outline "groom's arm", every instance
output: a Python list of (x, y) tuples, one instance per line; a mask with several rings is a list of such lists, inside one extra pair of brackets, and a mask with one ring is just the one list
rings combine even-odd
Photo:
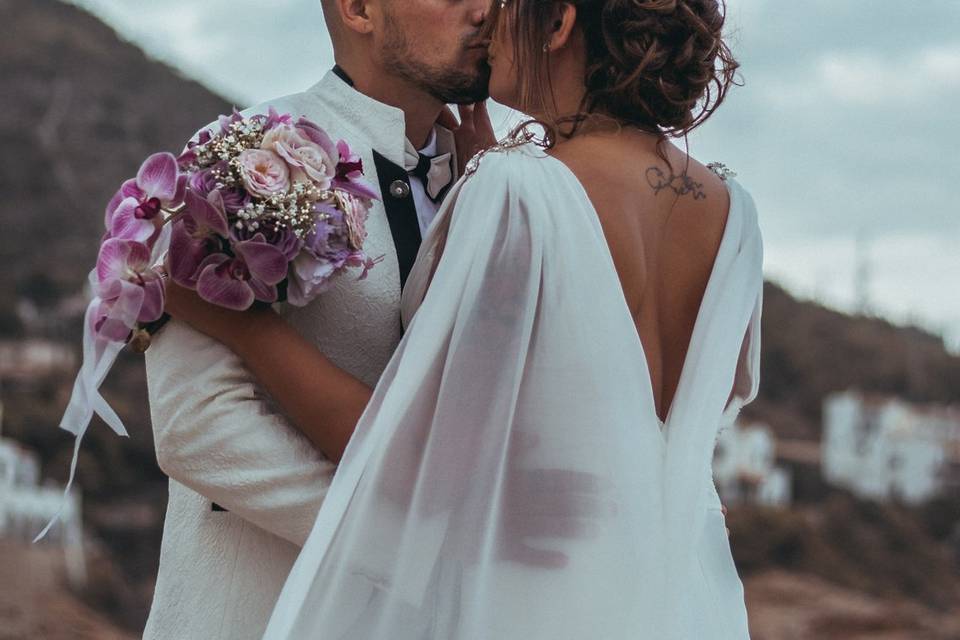
[(154, 339), (146, 355), (149, 396), (158, 463), (166, 474), (231, 512), (284, 539), (301, 546), (310, 532), (336, 466), (321, 455), (274, 407), (235, 354), (220, 343), (173, 319)]

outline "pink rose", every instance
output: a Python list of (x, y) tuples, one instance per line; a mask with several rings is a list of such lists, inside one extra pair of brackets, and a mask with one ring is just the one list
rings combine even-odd
[(249, 149), (242, 152), (239, 156), (240, 170), (244, 185), (250, 194), (266, 198), (284, 193), (290, 188), (290, 172), (288, 166), (279, 155), (271, 151), (260, 149)]
[(334, 149), (328, 150), (322, 142), (326, 140), (325, 134), (318, 135), (314, 129), (298, 125), (281, 124), (267, 131), (261, 144), (261, 148), (275, 153), (284, 159), (291, 168), (291, 179), (295, 182), (311, 181), (321, 189), (329, 189), (335, 176), (338, 159)]

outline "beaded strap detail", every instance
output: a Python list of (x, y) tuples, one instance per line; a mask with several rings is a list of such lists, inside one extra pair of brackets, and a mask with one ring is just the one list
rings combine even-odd
[(500, 152), (525, 145), (531, 142), (535, 138), (532, 133), (524, 131), (511, 138), (508, 138), (499, 142), (495, 145), (479, 152), (469, 160), (465, 167), (464, 176), (470, 176), (477, 171), (481, 160), (487, 153), (494, 152)]
[(722, 180), (726, 181), (727, 179), (736, 177), (737, 173), (728, 168), (725, 164), (718, 162), (711, 162), (706, 167)]

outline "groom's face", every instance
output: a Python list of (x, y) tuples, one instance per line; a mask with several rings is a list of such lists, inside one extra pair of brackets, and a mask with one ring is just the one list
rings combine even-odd
[(385, 72), (395, 74), (445, 103), (473, 103), (487, 98), (490, 69), (487, 59), (488, 47), (482, 32), (491, 0), (382, 0), (382, 37), (377, 38), (381, 63)]

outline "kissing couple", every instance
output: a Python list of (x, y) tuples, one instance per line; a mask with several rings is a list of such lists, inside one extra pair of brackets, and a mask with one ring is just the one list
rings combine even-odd
[[(710, 467), (717, 435), (758, 392), (763, 245), (753, 200), (722, 164), (703, 165), (671, 142), (706, 121), (722, 101), (738, 67), (722, 35), (726, 8), (716, 0), (320, 0), (337, 63), (313, 88), (244, 111), (263, 114), (271, 107), (308, 118), (353, 146), (380, 194), (367, 218), (366, 252), (384, 259), (364, 280), (344, 273), (310, 304), (232, 311), (208, 303), (169, 282), (165, 310), (174, 318), (156, 336), (145, 358), (158, 463), (170, 479), (159, 574), (144, 639), (502, 640), (579, 639), (640, 640), (747, 639), (747, 613)], [(496, 142), (484, 102), (489, 97), (528, 116), (508, 137)]]

